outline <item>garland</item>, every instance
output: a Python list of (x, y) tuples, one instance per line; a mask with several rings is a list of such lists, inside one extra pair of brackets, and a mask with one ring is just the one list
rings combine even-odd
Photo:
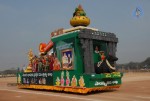
[(38, 89), (49, 90), (62, 91), (69, 92), (78, 93), (85, 94), (89, 92), (96, 91), (109, 90), (114, 88), (118, 88), (121, 86), (119, 85), (110, 86), (96, 87), (92, 88), (78, 87), (67, 87), (57, 86), (53, 86), (39, 85), (18, 85), (18, 88), (23, 88)]

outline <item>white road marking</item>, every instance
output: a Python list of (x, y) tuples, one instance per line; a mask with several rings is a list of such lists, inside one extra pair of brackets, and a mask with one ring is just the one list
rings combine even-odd
[(14, 97), (20, 98), (22, 96), (16, 96)]
[(37, 92), (35, 93), (36, 92), (23, 91), (16, 90), (4, 89), (0, 89), (0, 90), (7, 91), (16, 92), (28, 94), (34, 94), (41, 95), (54, 96), (67, 98), (72, 99), (82, 100), (91, 101), (105, 101), (103, 100), (95, 99), (91, 99), (80, 97), (74, 97), (62, 95), (56, 94), (58, 95), (53, 94), (49, 94)]
[(137, 96), (135, 97), (146, 99), (150, 99), (150, 97), (142, 96)]

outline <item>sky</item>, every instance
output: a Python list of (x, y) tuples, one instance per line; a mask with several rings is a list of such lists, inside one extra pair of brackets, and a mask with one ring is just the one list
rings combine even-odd
[[(38, 49), (41, 42), (49, 43), (50, 37), (50, 33), (57, 29), (62, 28), (66, 29), (71, 28), (69, 22), (76, 7), (81, 4), (87, 15), (91, 21), (90, 27), (96, 28), (102, 31), (115, 33), (118, 38), (119, 38), (119, 42), (117, 46), (117, 57), (120, 59), (116, 62), (120, 64), (131, 62), (129, 61), (135, 62), (139, 62), (143, 61), (148, 57), (150, 57), (150, 10), (150, 0), (0, 0), (0, 70), (10, 68), (14, 68), (21, 67), (28, 64), (28, 59), (27, 54), (30, 48), (32, 49), (34, 54), (38, 54), (39, 53)], [(139, 7), (141, 11), (141, 16), (137, 17), (135, 16), (134, 12), (137, 7)]]

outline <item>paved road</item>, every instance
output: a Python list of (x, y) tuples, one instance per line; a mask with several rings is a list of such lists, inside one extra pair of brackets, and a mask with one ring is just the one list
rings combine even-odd
[(7, 83), (14, 82), (15, 82), (15, 78), (9, 78), (9, 81), (6, 77), (5, 79), (0, 78), (0, 101), (39, 101), (61, 101), (59, 100), (68, 101), (90, 101), (150, 101), (150, 73), (145, 73), (147, 74), (142, 73), (138, 73), (136, 74), (125, 74), (124, 78), (123, 79), (123, 83), (121, 87), (119, 89), (115, 90), (106, 91), (101, 92), (97, 92), (90, 94), (87, 95), (73, 94), (61, 92), (42, 91), (36, 90), (21, 89), (17, 89), (16, 86), (7, 86)]

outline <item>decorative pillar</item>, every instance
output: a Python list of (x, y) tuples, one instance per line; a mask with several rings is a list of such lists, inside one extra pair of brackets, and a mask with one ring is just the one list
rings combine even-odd
[(90, 53), (89, 53), (91, 58), (90, 59), (90, 63), (91, 73), (95, 73), (94, 65), (93, 54), (93, 40), (91, 38), (90, 43)]
[(94, 67), (93, 57), (92, 59), (93, 55), (93, 41), (88, 39), (80, 39), (81, 45), (82, 43), (82, 48), (84, 51), (83, 55), (84, 53), (84, 70), (86, 74), (94, 73), (95, 72)]

